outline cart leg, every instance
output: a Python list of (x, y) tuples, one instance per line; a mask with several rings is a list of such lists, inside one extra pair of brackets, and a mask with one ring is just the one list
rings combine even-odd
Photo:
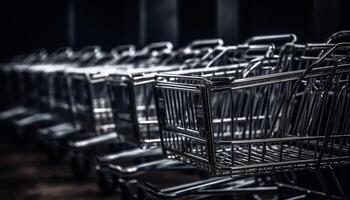
[(322, 188), (326, 195), (325, 198), (326, 199), (330, 200), (331, 198), (331, 196), (326, 184), (323, 176), (320, 169), (316, 169), (316, 174), (319, 182)]
[(331, 174), (336, 184), (338, 191), (339, 189), (340, 194), (344, 200), (347, 200), (347, 198), (341, 185), (334, 171), (332, 166), (329, 166), (329, 168), (331, 172)]

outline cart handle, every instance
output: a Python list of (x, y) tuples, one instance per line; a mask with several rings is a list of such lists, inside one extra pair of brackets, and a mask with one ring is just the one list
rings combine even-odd
[[(282, 102), (278, 108), (277, 113), (280, 113), (284, 104), (289, 105), (291, 101), (292, 97), (296, 92), (298, 88), (298, 84), (316, 67), (321, 63), (331, 54), (339, 48), (346, 47), (350, 49), (350, 42), (346, 43), (339, 43), (335, 45), (320, 56), (320, 58), (307, 67), (304, 71), (299, 77), (293, 85), (291, 90), (290, 95), (283, 97)], [(272, 133), (276, 125), (277, 120), (274, 120), (271, 130), (270, 135), (275, 135)], [(337, 68), (337, 66), (345, 59), (339, 59), (339, 60), (334, 67)], [(322, 157), (323, 152), (321, 150), (319, 157), (320, 160)], [(331, 73), (334, 73), (334, 70), (332, 70)], [(327, 144), (323, 143), (325, 144), (323, 145), (329, 145)], [(324, 136), (327, 137), (327, 136), (328, 135)]]
[(94, 56), (99, 56), (103, 54), (102, 51), (101, 47), (96, 45), (90, 45), (92, 46), (87, 46), (75, 52), (73, 52), (73, 60), (74, 60), (80, 63), (81, 64), (85, 64), (83, 63), (90, 59)]
[[(311, 44), (313, 48), (318, 47), (323, 48), (328, 47), (331, 49), (327, 49), (330, 51), (322, 50), (319, 55), (319, 59), (315, 61), (314, 65), (310, 65), (311, 69), (306, 69), (306, 71), (310, 70), (311, 71), (315, 65), (319, 65), (315, 63), (317, 63), (322, 62), (325, 57), (331, 53), (338, 48), (344, 46), (349, 46), (345, 43), (342, 44), (340, 43), (336, 45), (328, 44), (315, 44), (317, 45)], [(244, 70), (243, 77), (247, 77), (248, 74), (256, 68), (260, 66), (260, 65), (263, 61), (264, 58), (259, 58), (251, 61), (251, 65)], [(286, 47), (292, 47), (296, 45), (290, 44), (284, 47), (281, 52), (288, 48)], [(306, 44), (307, 47), (310, 44)], [(276, 65), (279, 66), (279, 64)], [(308, 73), (310, 72), (305, 72)], [(348, 44), (350, 44), (349, 42)], [(324, 58), (322, 58), (323, 56)]]
[(294, 34), (280, 34), (278, 35), (273, 35), (255, 36), (250, 38), (246, 40), (245, 44), (249, 45), (259, 43), (265, 42), (266, 44), (273, 43), (278, 42), (276, 41), (281, 41), (285, 40), (287, 44), (288, 43), (295, 43), (297, 40), (297, 36)]
[(163, 51), (172, 50), (173, 48), (173, 44), (170, 42), (154, 42), (156, 43), (152, 43), (146, 46), (142, 49), (142, 51), (148, 53), (152, 51)]
[(208, 58), (216, 51), (221, 51), (219, 54), (209, 61), (209, 62), (206, 66), (206, 68), (208, 68), (212, 66), (221, 59), (228, 53), (232, 52), (233, 51), (237, 51), (238, 49), (242, 49), (246, 48), (248, 50), (257, 50), (261, 49), (266, 50), (266, 52), (264, 56), (261, 57), (271, 57), (273, 54), (273, 49), (276, 47), (272, 44), (269, 45), (243, 45), (235, 46), (221, 47), (217, 47), (214, 51), (210, 52), (205, 56), (204, 56), (202, 61), (206, 61), (204, 60)]
[[(178, 55), (185, 53), (195, 52), (194, 50), (198, 50), (197, 52), (199, 52), (205, 50), (210, 50), (217, 47), (222, 46), (223, 42), (223, 40), (221, 39), (209, 39), (205, 40), (195, 40), (188, 44), (186, 47), (182, 48), (179, 49), (172, 54), (172, 56), (165, 60), (164, 60), (163, 64), (165, 64), (165, 65), (171, 61)], [(190, 58), (192, 59), (188, 59), (183, 63), (187, 64), (199, 61), (202, 58)], [(207, 56), (206, 55), (202, 56), (203, 57)]]
[(64, 58), (72, 56), (73, 54), (74, 53), (72, 48), (70, 47), (61, 47), (63, 48), (59, 48), (53, 52), (49, 55), (50, 59), (54, 61), (57, 60), (61, 59), (59, 58)]
[(210, 77), (209, 80), (212, 85), (218, 85), (228, 83), (232, 83), (235, 79), (235, 77), (229, 77), (231, 76), (225, 77), (217, 77), (213, 76), (215, 77)]
[(187, 49), (194, 49), (209, 48), (214, 48), (220, 46), (221, 46), (225, 43), (224, 42), (222, 39), (218, 38), (217, 39), (213, 39), (199, 40), (195, 40), (190, 43), (186, 48)]
[(135, 47), (134, 45), (120, 45), (118, 46), (117, 46), (111, 50), (111, 54), (116, 56), (116, 57), (120, 56), (124, 54), (127, 54), (134, 53), (136, 48)]
[(51, 55), (58, 55), (63, 53), (72, 52), (73, 52), (72, 48), (70, 47), (61, 47), (63, 48), (59, 48), (52, 52)]
[(46, 49), (39, 49), (37, 50), (30, 54), (30, 55), (34, 55), (42, 57), (47, 57), (48, 55), (48, 53)]
[[(300, 79), (302, 79), (309, 73), (317, 66), (323, 61), (331, 54), (338, 49), (344, 47), (349, 50), (350, 50), (350, 42), (342, 42), (344, 43), (339, 43), (335, 45), (327, 51), (320, 56), (320, 58), (313, 63), (309, 66), (308, 66), (304, 72), (300, 77)], [(340, 59), (339, 62), (341, 61)]]
[(29, 54), (29, 55), (24, 58), (23, 62), (28, 63), (39, 61), (43, 61), (43, 60), (47, 59), (48, 55), (48, 52), (44, 49), (40, 49), (35, 51), (34, 52)]
[(87, 46), (77, 51), (77, 53), (82, 54), (94, 52), (101, 52), (102, 50), (100, 46), (96, 45), (90, 45), (92, 46)]
[[(350, 37), (350, 30), (342, 30), (344, 31), (340, 31), (333, 34), (327, 39), (326, 43), (328, 44), (334, 42), (335, 40), (339, 40), (341, 38)], [(344, 41), (342, 42), (346, 42), (348, 41)]]

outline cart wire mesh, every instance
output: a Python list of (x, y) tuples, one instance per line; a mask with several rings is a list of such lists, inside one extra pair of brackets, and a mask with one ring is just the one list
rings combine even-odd
[(273, 70), (268, 73), (257, 72), (266, 66), (255, 65), (253, 70), (246, 70), (242, 72), (242, 76), (235, 79), (223, 78), (207, 78), (190, 76), (168, 75), (159, 76), (156, 83), (157, 92), (158, 118), (160, 120), (162, 147), (168, 158), (175, 159), (194, 165), (211, 174), (220, 176), (227, 175), (231, 176), (265, 174), (281, 171), (287, 171), (311, 169), (328, 165), (349, 164), (349, 123), (348, 119), (349, 93), (348, 86), (350, 71), (348, 60), (350, 46), (347, 42), (335, 45), (290, 45), (285, 47), (281, 54), (276, 66), (267, 67)]

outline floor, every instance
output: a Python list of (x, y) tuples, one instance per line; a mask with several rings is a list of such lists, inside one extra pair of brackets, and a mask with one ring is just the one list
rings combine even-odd
[(76, 180), (71, 175), (69, 169), (68, 161), (66, 160), (59, 164), (49, 163), (44, 155), (39, 153), (35, 148), (27, 147), (20, 149), (15, 149), (14, 145), (10, 145), (2, 140), (0, 147), (0, 200), (44, 200), (48, 199), (53, 200), (63, 199), (67, 200), (72, 199), (77, 200), (81, 199), (88, 200), (92, 199), (111, 200), (111, 199), (116, 200), (119, 198), (117, 193), (110, 196), (106, 196), (100, 193), (96, 185), (94, 175), (84, 180)]
[[(91, 200), (95, 199), (104, 200), (118, 200), (118, 192), (108, 196), (101, 194), (96, 184), (96, 178), (94, 174), (84, 180), (76, 180), (70, 173), (68, 160), (65, 160), (61, 163), (50, 163), (42, 153), (32, 146), (21, 147), (10, 142), (5, 138), (2, 137), (2, 132), (0, 132), (0, 200), (59, 200), (63, 199), (68, 200)], [(350, 178), (347, 166), (340, 169), (336, 170), (345, 191), (349, 196), (349, 191), (348, 187)], [(173, 183), (174, 177), (176, 177), (183, 181), (187, 181), (185, 177), (169, 174), (165, 176), (156, 174), (152, 174), (147, 176), (161, 180), (161, 186), (165, 183)], [(299, 176), (299, 182), (310, 182), (310, 176)], [(326, 181), (329, 185), (333, 184), (327, 176)]]
[[(68, 157), (60, 163), (52, 163), (48, 161), (45, 155), (33, 145), (27, 146), (22, 146), (15, 144), (7, 138), (2, 137), (5, 135), (0, 131), (0, 200), (75, 200), (118, 200), (120, 194), (117, 190), (114, 194), (106, 195), (100, 193), (96, 183), (96, 175), (94, 174), (83, 180), (79, 180), (73, 177), (70, 171)], [(163, 183), (174, 183), (174, 176), (181, 180), (180, 182), (185, 182), (194, 180), (193, 176), (188, 174), (168, 173), (165, 176), (163, 172), (151, 172), (146, 175), (139, 178), (142, 180), (147, 180), (151, 179), (153, 184), (160, 186), (167, 186)]]

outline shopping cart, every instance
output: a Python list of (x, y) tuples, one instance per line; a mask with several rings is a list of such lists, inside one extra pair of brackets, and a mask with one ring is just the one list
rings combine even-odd
[[(228, 187), (220, 181), (230, 181), (227, 176), (231, 177), (232, 182), (238, 184), (236, 177), (241, 177), (273, 174), (280, 172), (315, 169), (337, 165), (344, 165), (349, 163), (349, 135), (346, 130), (349, 124), (347, 119), (349, 71), (349, 43), (342, 43), (335, 45), (287, 45), (282, 52), (277, 67), (277, 73), (249, 77), (251, 73), (250, 69), (245, 71), (242, 78), (221, 80), (190, 76), (166, 75), (160, 75), (156, 81), (157, 100), (163, 152), (168, 158), (178, 160), (196, 167), (218, 178), (202, 184), (195, 183), (164, 189), (159, 191), (152, 187), (147, 187), (146, 191), (148, 195), (162, 199), (176, 198), (192, 195), (256, 194), (267, 191), (261, 187), (252, 188), (246, 187), (243, 181), (241, 186)], [(300, 187), (277, 183), (275, 188), (275, 192), (288, 188), (294, 192), (293, 198), (301, 198), (315, 195), (339, 198), (329, 194), (325, 187), (325, 193), (305, 189)], [(333, 176), (341, 195), (345, 199), (343, 192), (335, 176)], [(323, 187), (324, 182), (320, 181)]]
[[(58, 50), (49, 56), (46, 61), (25, 67), (17, 74), (20, 76), (22, 81), (19, 85), (22, 87), (23, 95), (28, 106), (30, 112), (25, 112), (20, 115), (17, 115), (11, 118), (11, 124), (14, 126), (16, 135), (22, 141), (26, 141), (26, 138), (30, 138), (28, 133), (34, 133), (37, 129), (54, 124), (58, 119), (56, 115), (50, 113), (52, 106), (52, 94), (51, 75), (54, 71), (62, 69), (68, 65), (68, 61), (73, 53), (71, 49), (64, 48)], [(74, 58), (83, 61), (91, 60), (95, 54), (90, 51), (96, 51), (95, 47), (84, 48), (79, 57)], [(85, 57), (81, 58), (80, 56), (83, 52)]]
[[(62, 69), (57, 69), (51, 74), (52, 84), (51, 91), (52, 89), (53, 103), (53, 113), (56, 113), (64, 119), (63, 121), (53, 126), (47, 127), (40, 130), (40, 136), (44, 137), (53, 132), (64, 132), (64, 130), (78, 129), (78, 127), (74, 125), (74, 116), (72, 112), (70, 97), (70, 91), (68, 86), (68, 82), (66, 76), (65, 69), (74, 67), (78, 67), (77, 66), (67, 65), (69, 66), (64, 65)], [(89, 62), (89, 63), (83, 65), (103, 65), (107, 63), (120, 63), (124, 59), (128, 58), (128, 56), (134, 53), (135, 47), (131, 45), (121, 45), (111, 50), (111, 53), (103, 56), (97, 59), (93, 63)], [(87, 67), (85, 66), (78, 66), (80, 67)]]
[[(135, 181), (135, 177), (149, 170), (156, 170), (174, 168), (180, 164), (163, 158), (159, 145), (160, 141), (158, 129), (158, 123), (155, 108), (153, 88), (154, 77), (156, 74), (141, 75), (143, 76), (133, 76), (132, 82), (128, 83), (124, 83), (121, 78), (115, 80), (111, 74), (111, 96), (113, 108), (116, 112), (114, 115), (117, 126), (128, 142), (138, 144), (139, 148), (134, 149), (116, 154), (103, 156), (99, 158), (98, 172), (100, 188), (108, 192), (111, 189), (116, 186), (115, 180), (119, 178), (128, 179)], [(250, 60), (270, 56), (274, 57), (271, 51), (273, 46), (267, 45), (251, 45), (246, 44), (232, 47), (219, 47), (190, 67), (183, 67), (170, 73), (189, 74), (207, 74), (208, 77), (211, 74), (234, 74), (244, 69)], [(119, 160), (150, 157), (151, 156), (159, 156), (156, 160), (138, 165), (123, 167), (112, 163)], [(271, 39), (279, 40), (281, 39), (294, 41), (294, 35), (282, 35), (284, 36), (264, 37), (258, 37), (253, 41), (262, 40), (271, 42)], [(115, 98), (123, 96), (126, 98)]]
[(38, 137), (42, 144), (43, 143), (46, 148), (46, 153), (48, 158), (53, 161), (59, 161), (63, 159), (67, 152), (67, 148), (58, 141), (58, 138), (63, 138), (67, 135), (81, 131), (81, 125), (77, 122), (75, 112), (74, 113), (75, 107), (71, 97), (72, 96), (70, 84), (67, 78), (67, 71), (72, 70), (76, 70), (86, 68), (93, 65), (102, 65), (106, 63), (122, 62), (120, 61), (134, 52), (134, 46), (130, 45), (122, 45), (115, 48), (109, 53), (102, 52), (94, 50), (93, 51), (92, 57), (85, 53), (69, 60), (67, 64), (60, 64), (60, 67), (49, 71), (51, 73), (45, 72), (45, 78), (50, 82), (49, 87), (47, 87), (51, 94), (50, 100), (53, 102), (49, 113), (51, 115), (59, 116), (59, 120), (53, 121), (51, 125), (38, 130), (39, 134)]
[[(8, 85), (9, 95), (10, 98), (19, 99), (15, 102), (19, 103), (12, 108), (8, 110), (1, 113), (1, 118), (2, 122), (10, 128), (9, 130), (14, 133), (12, 136), (16, 136), (17, 140), (23, 142), (24, 140), (21, 133), (21, 127), (17, 127), (17, 125), (21, 126), (26, 124), (28, 120), (21, 121), (21, 119), (26, 119), (26, 117), (34, 115), (37, 113), (37, 108), (40, 108), (41, 104), (39, 97), (42, 91), (41, 89), (35, 87), (35, 82), (29, 71), (33, 68), (40, 66), (42, 63), (46, 63), (52, 60), (52, 55), (60, 57), (65, 56), (70, 49), (61, 49), (48, 56), (45, 55), (45, 60), (41, 59), (36, 62), (27, 63), (19, 64), (15, 64), (7, 69), (6, 73), (7, 77), (6, 84)], [(42, 97), (46, 99), (46, 95)]]
[[(60, 155), (65, 155), (70, 148), (66, 145), (69, 140), (81, 140), (105, 133), (103, 140), (114, 138), (118, 137), (114, 130), (114, 125), (111, 121), (111, 114), (104, 84), (104, 80), (108, 70), (124, 70), (133, 67), (140, 67), (142, 61), (146, 61), (151, 64), (165, 58), (170, 51), (172, 47), (170, 43), (155, 43), (146, 47), (142, 50), (131, 54), (130, 47), (124, 46), (124, 51), (121, 47), (112, 51), (123, 51), (125, 55), (113, 61), (109, 61), (91, 64), (87, 67), (79, 68), (67, 68), (63, 73), (57, 74), (60, 78), (67, 81), (67, 85), (68, 93), (62, 96), (68, 97), (72, 110), (73, 122), (68, 122), (63, 125), (59, 125), (49, 130), (49, 134), (44, 134), (49, 148), (53, 148), (51, 152), (56, 152)], [(71, 161), (71, 168), (73, 173), (78, 177), (82, 177), (89, 173), (90, 169), (90, 157), (80, 154), (72, 154)], [(63, 105), (66, 103), (61, 104), (59, 98), (56, 103)], [(85, 148), (86, 151), (93, 151), (95, 150)], [(63, 98), (64, 102), (68, 98)], [(100, 140), (96, 142), (102, 142)]]
[(2, 68), (1, 67), (2, 84), (4, 87), (4, 98), (7, 102), (6, 109), (0, 113), (0, 119), (2, 123), (9, 120), (9, 119), (18, 114), (26, 112), (27, 110), (24, 105), (27, 104), (25, 100), (26, 96), (22, 95), (24, 93), (22, 83), (22, 77), (20, 76), (20, 72), (29, 65), (32, 65), (39, 62), (43, 62), (46, 59), (47, 55), (46, 51), (41, 50), (31, 54), (27, 56), (22, 60), (12, 63), (8, 64)]
[[(11, 111), (4, 112), (0, 120), (6, 120), (10, 121), (18, 114), (27, 114), (27, 111), (34, 111), (31, 108), (33, 99), (29, 99), (35, 96), (35, 87), (25, 88), (32, 86), (33, 82), (32, 78), (28, 75), (27, 71), (33, 66), (47, 64), (49, 68), (50, 63), (53, 64), (58, 57), (65, 57), (71, 53), (71, 49), (63, 48), (64, 49), (59, 49), (49, 55), (41, 53), (32, 55), (29, 56), (24, 63), (15, 63), (4, 70), (6, 75), (6, 83), (8, 90), (10, 100), (15, 102), (15, 108)], [(80, 58), (82, 54), (87, 52), (93, 50), (90, 46), (75, 54), (74, 59)], [(35, 55), (39, 55), (41, 59), (36, 59)], [(89, 59), (85, 55), (83, 59)], [(17, 105), (19, 109), (15, 109)]]
[[(1, 110), (5, 110), (14, 105), (15, 102), (13, 102), (9, 99), (12, 99), (10, 98), (13, 93), (9, 92), (11, 87), (9, 83), (10, 75), (12, 69), (13, 71), (14, 65), (26, 62), (28, 63), (30, 62), (34, 62), (33, 58), (37, 58), (40, 53), (36, 52), (29, 55), (23, 54), (15, 56), (10, 62), (1, 64), (0, 71), (1, 90), (3, 94), (4, 98), (1, 98)], [(44, 51), (41, 52), (44, 53)]]
[(339, 31), (335, 33), (330, 36), (329, 37), (326, 41), (326, 43), (335, 43), (333, 44), (338, 43), (345, 42), (349, 41), (350, 37), (350, 30), (341, 30), (343, 31)]

